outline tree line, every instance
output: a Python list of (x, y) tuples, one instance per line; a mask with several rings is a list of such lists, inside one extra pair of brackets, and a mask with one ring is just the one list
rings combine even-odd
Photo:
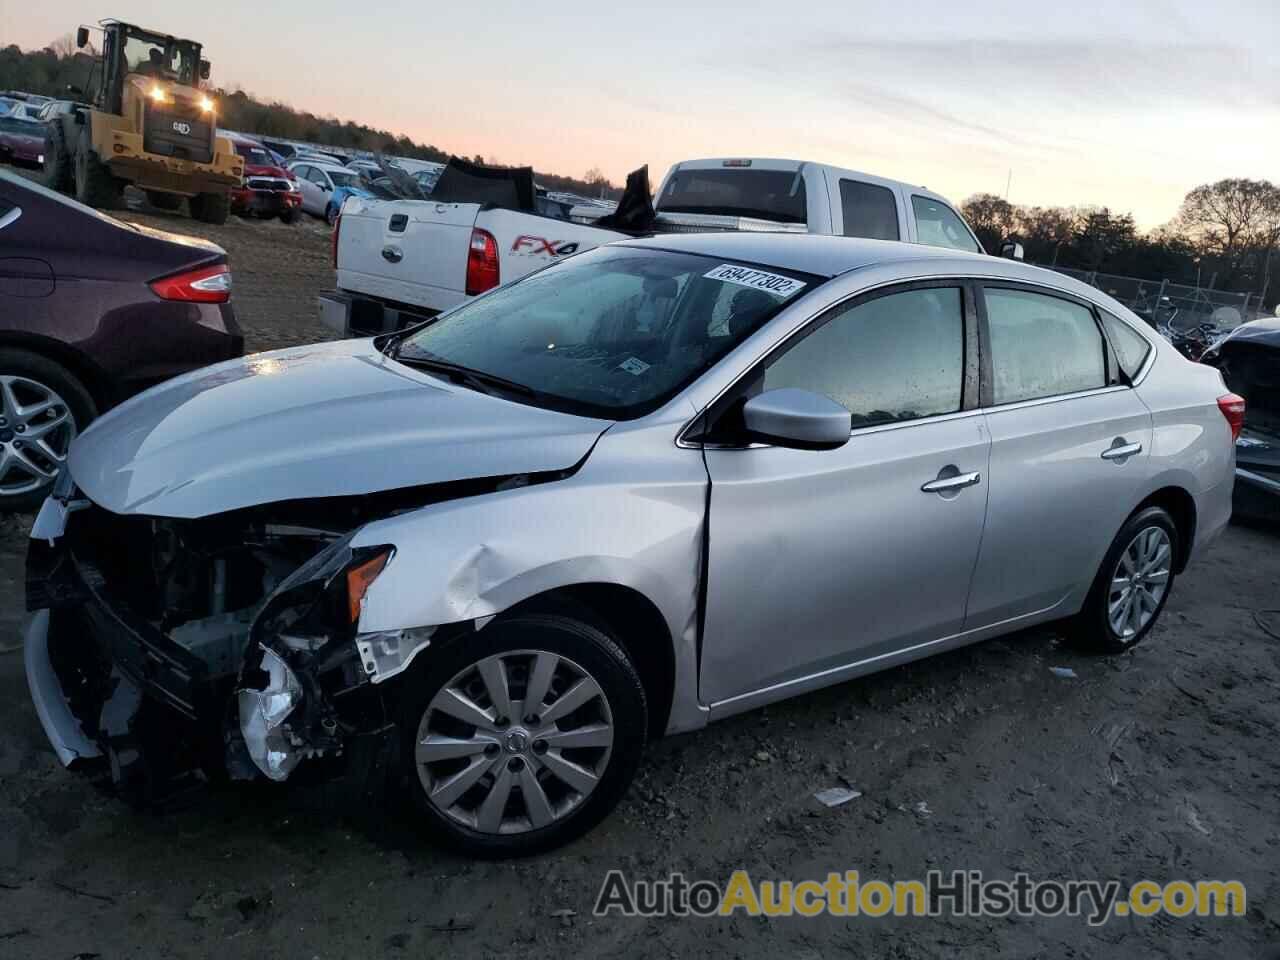
[[(407, 136), (349, 121), (297, 109), (278, 101), (261, 100), (244, 91), (216, 89), (210, 92), (219, 100), (219, 126), (258, 136), (441, 162), (447, 162), (451, 153), (433, 144), (417, 142)], [(0, 90), (14, 90), (66, 99), (68, 86), (85, 87), (95, 55), (76, 50), (70, 34), (41, 50), (23, 51), (14, 44), (0, 49)], [(537, 172), (538, 182), (549, 189), (617, 199), (621, 191), (593, 168), (584, 178)], [(466, 158), (483, 164), (484, 158), (478, 155)]]
[(1253, 293), (1272, 305), (1279, 295), (1272, 280), (1280, 262), (1280, 188), (1268, 181), (1230, 178), (1196, 187), (1187, 194), (1171, 222), (1145, 233), (1138, 230), (1131, 214), (1120, 214), (1106, 207), (1040, 207), (1013, 204), (989, 192), (973, 195), (960, 208), (987, 250), (996, 250), (1008, 238), (1022, 243), (1028, 262), (1207, 286), (1217, 289)]

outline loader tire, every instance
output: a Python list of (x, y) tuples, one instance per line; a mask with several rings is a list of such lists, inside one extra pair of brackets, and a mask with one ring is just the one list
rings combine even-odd
[(192, 217), (198, 221), (216, 225), (225, 224), (228, 218), (230, 205), (229, 194), (202, 193), (197, 195), (189, 200), (189, 206)]
[(109, 168), (99, 160), (93, 149), (88, 129), (84, 128), (80, 134), (75, 157), (75, 198), (88, 206), (106, 210), (119, 209), (123, 204), (122, 184), (111, 173)]
[(61, 122), (48, 123), (45, 134), (43, 175), (45, 186), (58, 192), (69, 193), (73, 187), (71, 156), (67, 146), (65, 136)]

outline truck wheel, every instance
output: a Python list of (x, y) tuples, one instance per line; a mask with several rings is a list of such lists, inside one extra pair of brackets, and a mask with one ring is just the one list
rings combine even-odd
[(226, 223), (229, 213), (230, 203), (228, 194), (202, 193), (190, 199), (189, 206), (192, 217), (198, 221), (216, 225), (221, 225)]
[(61, 192), (70, 192), (73, 186), (71, 162), (71, 157), (67, 148), (64, 132), (60, 122), (52, 122), (47, 125), (43, 150), (44, 154), (44, 183), (48, 188)]
[(158, 209), (166, 211), (175, 211), (179, 209), (183, 199), (181, 195), (151, 190), (146, 190), (145, 192), (149, 203)]
[(111, 173), (109, 168), (99, 160), (93, 148), (87, 127), (82, 129), (77, 146), (75, 160), (75, 175), (76, 199), (89, 206), (101, 209), (116, 209), (123, 205), (122, 185)]
[(296, 222), (298, 218), (298, 211), (293, 208), (289, 208), (280, 212), (279, 218), (282, 223), (288, 224), (292, 224)]
[(97, 411), (93, 399), (80, 381), (62, 366), (41, 355), (19, 349), (5, 348), (0, 350), (0, 512), (33, 509), (46, 496), (56, 474), (65, 461), (70, 443), (95, 418)]

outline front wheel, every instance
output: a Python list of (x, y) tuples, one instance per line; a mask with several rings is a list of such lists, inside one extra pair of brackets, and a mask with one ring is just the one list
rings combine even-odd
[(586, 832), (615, 807), (633, 777), (647, 736), (647, 710), (642, 684), (622, 647), (599, 628), (566, 616), (533, 614), (499, 618), (481, 631), (420, 655), (423, 664), (406, 678), (403, 718), (403, 757), (416, 802), (427, 822), (429, 837), (464, 854), (488, 858), (523, 856), (557, 847)]
[(298, 212), (296, 208), (289, 208), (281, 211), (279, 214), (280, 221), (285, 224), (292, 224), (296, 222), (298, 218)]
[(1168, 599), (1175, 578), (1174, 567), (1179, 548), (1179, 531), (1167, 511), (1155, 506), (1143, 509), (1128, 519), (1112, 543), (1096, 577), (1083, 609), (1068, 625), (1065, 638), (1075, 647), (1092, 652), (1119, 653), (1132, 648), (1152, 630)]

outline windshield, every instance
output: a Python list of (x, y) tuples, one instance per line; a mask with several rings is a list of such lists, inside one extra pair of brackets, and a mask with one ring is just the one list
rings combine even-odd
[(351, 172), (343, 171), (327, 170), (328, 175), (333, 182), (335, 186), (344, 187), (358, 187), (361, 181), (358, 174)]
[(656, 205), (658, 212), (709, 214), (755, 218), (778, 222), (803, 224), (807, 222), (805, 189), (803, 175), (798, 172), (737, 168), (678, 170), (669, 176)]
[(184, 85), (194, 85), (199, 61), (199, 47), (193, 44), (130, 30), (125, 39), (123, 50), (127, 72), (141, 74), (174, 81)]
[(393, 350), (403, 361), (434, 360), (459, 365), (528, 387), (539, 395), (530, 401), (569, 411), (615, 419), (632, 419), (658, 408), (799, 295), (818, 286), (818, 278), (772, 268), (753, 268), (705, 256), (623, 247), (604, 247), (584, 253), (457, 308), (404, 340)]
[(244, 145), (240, 145), (236, 147), (237, 153), (249, 163), (258, 166), (271, 166), (275, 165), (273, 157), (264, 149), (260, 147)]

